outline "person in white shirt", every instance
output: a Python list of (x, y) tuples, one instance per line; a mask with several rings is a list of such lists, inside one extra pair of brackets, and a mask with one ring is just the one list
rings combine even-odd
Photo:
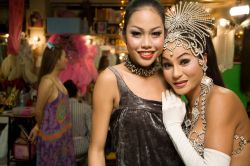
[(63, 83), (68, 92), (69, 98), (69, 103), (72, 114), (72, 121), (73, 137), (75, 152), (76, 158), (78, 158), (82, 156), (87, 154), (89, 143), (89, 137), (91, 126), (91, 107), (86, 101), (80, 100), (79, 99), (79, 91), (75, 83), (71, 80), (67, 80), (67, 81)]

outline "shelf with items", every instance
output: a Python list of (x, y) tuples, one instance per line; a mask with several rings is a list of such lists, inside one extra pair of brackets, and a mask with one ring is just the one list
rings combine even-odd
[(13, 165), (10, 163), (22, 163), (26, 165), (31, 165), (29, 166), (35, 165), (34, 160), (35, 162), (35, 153), (34, 144), (32, 145), (29, 141), (21, 142), (17, 140), (21, 138), (26, 138), (26, 141), (29, 131), (31, 130), (35, 123), (35, 119), (34, 114), (27, 115), (23, 115), (17, 114), (13, 111), (14, 109), (10, 110), (7, 110), (4, 112), (0, 114), (0, 119), (5, 119), (5, 123), (8, 124), (8, 130), (7, 157), (7, 165)]
[(106, 21), (111, 24), (119, 24), (121, 20), (121, 15), (120, 10), (118, 10), (111, 8), (96, 8), (95, 11), (95, 16), (94, 20), (97, 21)]
[(119, 30), (120, 32), (119, 25), (120, 24), (114, 23), (110, 23), (107, 21), (95, 21), (93, 25), (94, 27), (95, 33), (98, 34), (116, 35), (119, 35)]
[(119, 24), (121, 21), (121, 14), (120, 10), (116, 10), (111, 8), (96, 8), (95, 11), (95, 16), (93, 26), (97, 34), (117, 34), (118, 36), (120, 28), (119, 25)]
[(110, 46), (115, 49), (115, 54), (125, 53), (125, 54), (127, 53), (127, 49), (125, 43), (122, 38), (121, 35), (109, 34), (91, 34), (86, 36), (86, 41), (88, 44), (92, 44), (98, 46)]

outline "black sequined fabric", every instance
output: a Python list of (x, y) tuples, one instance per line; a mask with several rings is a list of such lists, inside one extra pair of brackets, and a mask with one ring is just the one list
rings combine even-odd
[(137, 96), (129, 89), (116, 69), (109, 67), (110, 70), (116, 75), (118, 87), (120, 92), (121, 99), (120, 100), (119, 107), (113, 113), (111, 117), (110, 126), (112, 138), (112, 144), (115, 149), (117, 158), (116, 163), (117, 166), (177, 166), (184, 165), (174, 147), (164, 127), (162, 120), (162, 103), (158, 101), (155, 101), (143, 99)]

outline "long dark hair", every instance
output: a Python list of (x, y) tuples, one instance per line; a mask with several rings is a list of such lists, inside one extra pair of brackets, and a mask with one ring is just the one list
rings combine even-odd
[(250, 73), (249, 75), (250, 69), (249, 71), (250, 67), (250, 28), (249, 26), (244, 29), (244, 33), (242, 45), (241, 60), (240, 80), (240, 88), (242, 92), (249, 92), (250, 90)]
[(100, 72), (107, 68), (109, 65), (109, 61), (108, 56), (104, 55), (102, 55), (99, 62), (98, 68), (98, 72)]
[(161, 3), (157, 0), (131, 0), (127, 6), (126, 9), (125, 13), (124, 20), (123, 35), (125, 36), (126, 34), (127, 26), (130, 18), (132, 14), (140, 8), (142, 7), (149, 6), (155, 9), (156, 12), (158, 13), (162, 20), (163, 25), (164, 25), (165, 17), (165, 12), (164, 8)]
[(218, 66), (216, 54), (212, 41), (211, 37), (206, 37), (206, 44), (205, 53), (207, 53), (207, 64), (208, 70), (207, 68), (206, 74), (207, 76), (213, 79), (214, 84), (220, 86), (224, 87), (225, 86), (222, 78), (221, 73)]
[(52, 48), (46, 47), (43, 54), (41, 65), (38, 78), (38, 83), (40, 83), (42, 77), (47, 74), (53, 71), (58, 60), (61, 58), (63, 49), (60, 45), (54, 45), (54, 43)]

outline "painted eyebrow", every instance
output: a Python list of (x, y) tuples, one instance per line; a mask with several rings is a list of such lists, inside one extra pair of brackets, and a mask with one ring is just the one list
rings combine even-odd
[[(185, 55), (191, 55), (187, 52), (185, 52), (183, 53), (179, 55), (178, 55), (177, 59), (181, 59), (180, 58)], [(167, 60), (170, 58), (165, 58), (167, 57), (162, 56), (162, 59)]]
[(185, 55), (191, 55), (187, 52), (183, 52), (183, 53), (177, 56), (177, 59), (179, 59)]
[[(140, 31), (144, 31), (143, 28), (139, 27), (135, 25), (136, 26), (131, 26), (132, 28), (136, 28), (140, 30)], [(149, 30), (152, 31), (156, 29), (160, 28), (162, 27), (159, 26), (155, 27)]]

